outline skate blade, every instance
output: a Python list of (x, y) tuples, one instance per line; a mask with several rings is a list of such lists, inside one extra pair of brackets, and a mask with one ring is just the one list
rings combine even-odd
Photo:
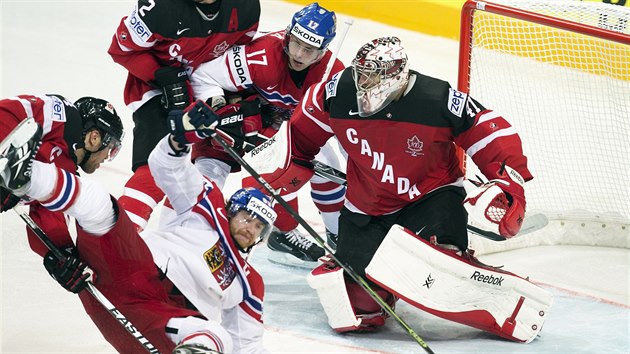
[[(0, 144), (0, 157), (5, 157), (10, 146), (17, 147), (23, 146), (25, 144), (34, 136), (39, 128), (39, 125), (36, 123), (34, 118), (28, 118), (24, 120), (14, 128)], [(6, 165), (6, 162), (3, 164)]]
[(302, 260), (288, 253), (276, 251), (270, 249), (267, 257), (268, 261), (274, 264), (303, 269), (311, 270), (318, 266), (318, 262), (316, 261), (311, 262)]

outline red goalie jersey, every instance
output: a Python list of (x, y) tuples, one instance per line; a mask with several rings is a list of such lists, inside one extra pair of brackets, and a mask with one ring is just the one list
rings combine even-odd
[(501, 161), (518, 171), (526, 181), (533, 178), (527, 167), (527, 158), (523, 155), (520, 138), (508, 122), (496, 112), (487, 109), (466, 94), (451, 88), (447, 82), (412, 71), (409, 86), (400, 99), (391, 103), (380, 111), (367, 117), (359, 117), (355, 85), (352, 75), (352, 69), (348, 68), (326, 83), (310, 87), (291, 120), (292, 147), (294, 157), (308, 161), (312, 160), (319, 149), (334, 134), (348, 154), (346, 207), (352, 211), (372, 215), (382, 215), (396, 211), (436, 189), (450, 185), (461, 185), (464, 176), (455, 157), (456, 144), (464, 148), (486, 177), (494, 179), (496, 171), (490, 170), (490, 163)]

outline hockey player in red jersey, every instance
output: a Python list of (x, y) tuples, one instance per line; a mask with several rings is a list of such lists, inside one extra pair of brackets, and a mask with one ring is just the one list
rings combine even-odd
[[(454, 89), (446, 82), (409, 69), (408, 60), (399, 39), (395, 37), (382, 37), (361, 46), (350, 67), (334, 76), (332, 80), (311, 86), (289, 122), (291, 157), (278, 159), (292, 162), (266, 177), (271, 186), (293, 192), (307, 181), (314, 172), (298, 160), (311, 161), (322, 145), (334, 135), (348, 154), (346, 201), (339, 220), (339, 241), (335, 255), (338, 260), (369, 280), (380, 296), (392, 306), (401, 298), (413, 305), (441, 317), (469, 325), (515, 341), (528, 342), (534, 339), (542, 327), (552, 297), (548, 292), (514, 274), (479, 264), (468, 251), (467, 218), (482, 220), (485, 227), (508, 238), (519, 232), (524, 216), (526, 203), (523, 184), (533, 178), (522, 150), (521, 139), (513, 128), (499, 113), (486, 108), (467, 94)], [(385, 323), (386, 313), (334, 264), (326, 263), (311, 272), (308, 283), (316, 289), (331, 326), (339, 332), (374, 330)], [(463, 185), (464, 175), (456, 154), (457, 145), (462, 147), (490, 181), (466, 197)]]
[(154, 207), (163, 199), (164, 194), (155, 184), (148, 170), (147, 161), (149, 154), (160, 139), (167, 134), (166, 119), (169, 110), (185, 108), (192, 100), (188, 76), (200, 64), (220, 56), (233, 45), (249, 43), (257, 31), (260, 14), (260, 4), (258, 0), (139, 0), (132, 13), (121, 20), (108, 51), (115, 62), (129, 71), (124, 91), (124, 102), (133, 113), (134, 128), (132, 164), (133, 175), (127, 182), (120, 203), (140, 229), (145, 227)]
[[(274, 135), (283, 122), (287, 121), (308, 88), (313, 84), (330, 79), (333, 74), (343, 70), (344, 66), (337, 58), (331, 63), (331, 52), (327, 50), (336, 33), (336, 17), (334, 12), (327, 10), (316, 3), (312, 3), (295, 13), (287, 29), (269, 33), (246, 45), (234, 46), (218, 59), (201, 65), (193, 73), (191, 82), (195, 97), (204, 100), (216, 109), (222, 107), (216, 102), (226, 102), (223, 98), (224, 90), (228, 92), (252, 92), (262, 100), (262, 112), (264, 127), (260, 133), (268, 137)], [(276, 207), (279, 217), (276, 223), (277, 230), (273, 232), (267, 243), (271, 249), (270, 260), (279, 263), (313, 267), (317, 259), (324, 254), (323, 249), (312, 242), (297, 229), (297, 222), (282, 208)], [(223, 185), (229, 173), (239, 171), (241, 166), (210, 139), (193, 146), (193, 160), (204, 175)], [(337, 233), (339, 211), (343, 205), (346, 188), (316, 176), (311, 179), (312, 197), (324, 221), (328, 234), (334, 237)], [(318, 160), (338, 168), (340, 164), (332, 149), (326, 144), (327, 149), (317, 156)], [(244, 123), (245, 131), (236, 129), (236, 138), (254, 143), (256, 133)], [(297, 194), (283, 196), (296, 209), (298, 204)], [(328, 64), (332, 68), (325, 79), (324, 77)], [(235, 128), (226, 128), (230, 132), (235, 132)]]
[[(67, 290), (87, 295), (82, 291), (90, 280), (160, 353), (267, 353), (262, 344), (262, 305), (264, 288), (261, 277), (244, 258), (248, 251), (271, 232), (275, 216), (270, 199), (257, 189), (240, 189), (226, 203), (219, 188), (200, 174), (190, 161), (188, 144), (194, 137), (213, 135), (213, 130), (204, 128), (216, 122), (217, 116), (202, 103), (171, 115), (172, 133), (161, 140), (149, 157), (149, 165), (157, 183), (167, 194), (167, 206), (172, 212), (166, 225), (157, 230), (146, 229), (140, 236), (126, 213), (120, 211), (117, 201), (96, 183), (69, 173), (52, 165), (33, 160), (41, 135), (41, 127), (31, 119), (26, 120), (0, 143), (0, 184), (18, 195), (26, 195), (51, 210), (66, 212), (77, 219), (77, 250), (61, 262), (52, 256), (44, 262), (48, 271)], [(106, 310), (86, 307), (88, 314), (118, 352), (133, 354), (145, 351), (118, 322), (110, 328), (101, 327), (112, 318)]]
[[(37, 155), (36, 160), (53, 164), (73, 173), (79, 173), (79, 166), (83, 172), (90, 174), (96, 171), (106, 159), (111, 161), (117, 154), (121, 147), (124, 131), (122, 123), (113, 106), (107, 101), (92, 97), (82, 97), (73, 104), (60, 95), (20, 95), (0, 100), (0, 139), (5, 138), (20, 122), (32, 116), (43, 129), (42, 144)], [(30, 203), (29, 216), (39, 224), (49, 235), (55, 244), (61, 247), (72, 245), (72, 240), (67, 228), (66, 218), (62, 213), (49, 211), (37, 203)], [(0, 188), (1, 201), (0, 210), (3, 212), (10, 209), (21, 200), (4, 188)], [(31, 248), (42, 257), (49, 251), (27, 227), (28, 240)]]

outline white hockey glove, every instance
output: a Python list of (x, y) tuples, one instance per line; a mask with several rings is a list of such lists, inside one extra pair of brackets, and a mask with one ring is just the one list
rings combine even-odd
[(469, 193), (463, 203), (468, 213), (469, 221), (469, 225), (475, 228), (481, 233), (487, 232), (507, 238), (514, 236), (520, 231), (524, 219), (526, 203), (523, 186), (524, 181), (520, 174), (508, 166), (503, 166), (499, 168), (499, 179), (494, 179), (480, 185)]

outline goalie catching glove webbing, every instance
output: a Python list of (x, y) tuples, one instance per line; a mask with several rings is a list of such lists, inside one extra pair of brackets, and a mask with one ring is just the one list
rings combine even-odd
[(523, 186), (524, 181), (520, 174), (513, 169), (503, 164), (496, 163), (492, 165), (496, 168), (498, 177), (480, 185), (466, 196), (464, 204), (469, 216), (469, 225), (484, 231), (495, 233), (507, 238), (514, 236), (520, 231), (525, 216), (526, 204)]

